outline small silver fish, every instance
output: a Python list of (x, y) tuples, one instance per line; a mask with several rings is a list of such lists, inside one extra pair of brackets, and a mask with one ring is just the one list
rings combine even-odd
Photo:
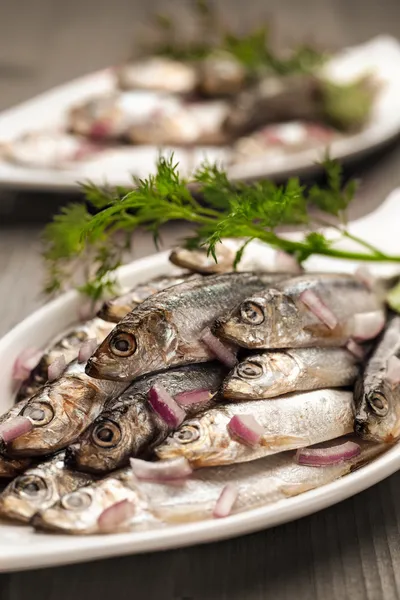
[[(189, 269), (198, 273), (207, 274), (225, 273), (233, 270), (233, 265), (236, 253), (236, 251), (225, 244), (219, 244), (216, 252), (218, 261), (216, 263), (212, 256), (207, 255), (207, 251), (200, 249), (191, 250), (183, 247), (174, 249), (169, 256), (169, 260), (174, 264), (183, 268)], [(241, 243), (236, 249), (239, 250)]]
[(102, 342), (114, 327), (114, 323), (108, 323), (103, 320), (98, 318), (94, 318), (81, 325), (76, 326), (60, 336), (56, 341), (51, 343), (44, 353), (38, 365), (32, 370), (30, 375), (22, 384), (18, 391), (16, 401), (33, 396), (46, 383), (48, 376), (48, 366), (63, 355), (68, 364), (77, 358), (82, 343), (89, 339), (95, 338), (98, 343)]
[(85, 374), (85, 364), (74, 360), (60, 378), (43, 386), (22, 408), (17, 405), (19, 409), (18, 415), (28, 417), (33, 425), (33, 429), (29, 432), (8, 443), (6, 449), (8, 455), (12, 457), (29, 456), (40, 456), (55, 452), (74, 442), (100, 413), (106, 401), (118, 396), (126, 388), (127, 384), (92, 379)]
[(312, 121), (322, 120), (322, 107), (319, 95), (319, 83), (315, 77), (303, 74), (283, 77), (265, 77), (249, 88), (240, 93), (232, 106), (231, 111), (225, 122), (225, 129), (230, 135), (237, 137), (246, 134), (270, 123), (284, 122), (293, 120)]
[(340, 348), (301, 348), (279, 351), (270, 351), (250, 356), (238, 364), (224, 382), (222, 393), (225, 399), (252, 400), (271, 398), (292, 392), (305, 391), (324, 388), (345, 387), (353, 384), (359, 372), (357, 360), (348, 350)]
[(368, 75), (356, 79), (350, 83), (342, 85), (314, 75), (302, 73), (275, 77), (267, 76), (262, 78), (239, 94), (232, 105), (232, 109), (225, 123), (225, 129), (232, 136), (237, 137), (269, 124), (289, 121), (316, 122), (329, 123), (338, 130), (346, 132), (359, 130), (366, 122), (370, 116), (374, 97), (379, 89), (374, 78)]
[(12, 481), (0, 495), (0, 515), (20, 521), (27, 522), (37, 511), (46, 509), (60, 499), (60, 497), (92, 482), (94, 478), (90, 475), (72, 471), (64, 466), (64, 453), (60, 453), (47, 460), (29, 469)]
[[(221, 242), (216, 245), (215, 252), (218, 261), (216, 263), (214, 259), (205, 249), (199, 248), (191, 250), (183, 247), (175, 248), (171, 253), (169, 259), (173, 264), (191, 271), (205, 275), (230, 272), (234, 270), (234, 263), (237, 252), (244, 246), (246, 240), (238, 238), (224, 238)], [(276, 271), (285, 272), (289, 269), (277, 267), (272, 261), (266, 261), (265, 256), (266, 245), (258, 240), (253, 240), (246, 244), (240, 261), (236, 268), (237, 271), (244, 272), (248, 271), (263, 272), (272, 272)]]
[(178, 99), (175, 99), (175, 103), (165, 102), (160, 110), (156, 110), (146, 118), (131, 124), (128, 131), (128, 139), (135, 144), (151, 144), (190, 145), (196, 144), (209, 145), (221, 145), (228, 142), (228, 138), (223, 132), (223, 124), (230, 110), (229, 103), (223, 99), (211, 100), (207, 102), (196, 101), (184, 102), (177, 106)]
[[(14, 477), (28, 468), (31, 462), (31, 458), (15, 459), (0, 455), (0, 479), (8, 479)], [(3, 424), (15, 418), (25, 406), (28, 402), (28, 398), (21, 400), (8, 411), (0, 416), (0, 424)], [(0, 439), (0, 449), (5, 450), (5, 444)]]
[(115, 92), (91, 98), (71, 108), (67, 117), (69, 130), (73, 133), (100, 141), (110, 141), (127, 138), (131, 129), (135, 124), (148, 123), (154, 113), (160, 111), (176, 113), (180, 110), (182, 103), (180, 99), (164, 93), (142, 90)]
[(380, 338), (375, 349), (368, 362), (363, 373), (357, 381), (354, 392), (356, 409), (355, 422), (355, 431), (365, 439), (377, 441), (392, 442), (400, 436), (400, 378), (398, 373), (394, 378), (390, 376), (390, 361), (400, 362), (400, 316), (392, 316)]
[(131, 90), (140, 89), (167, 92), (178, 94), (186, 94), (194, 91), (197, 84), (197, 74), (194, 65), (181, 62), (167, 57), (157, 56), (151, 56), (132, 63), (128, 63), (115, 69), (115, 74), (119, 87), (124, 90)]
[(79, 167), (82, 162), (97, 157), (103, 149), (97, 144), (92, 141), (65, 132), (53, 130), (27, 132), (7, 143), (0, 143), (0, 153), (1, 157), (13, 163), (26, 168), (60, 170)]
[[(26, 405), (30, 398), (25, 398), (20, 400), (15, 404), (7, 411), (0, 416), (0, 425), (5, 424), (12, 420), (19, 415)], [(0, 434), (0, 453), (5, 451), (5, 444)]]
[(198, 88), (201, 94), (208, 97), (234, 96), (244, 88), (247, 77), (247, 73), (244, 65), (231, 54), (220, 52), (209, 56), (198, 62), (197, 66), (198, 74)]
[(170, 430), (167, 424), (152, 410), (147, 397), (149, 389), (155, 385), (162, 385), (173, 397), (180, 393), (202, 389), (210, 392), (210, 399), (207, 403), (194, 404), (181, 407), (189, 418), (208, 409), (216, 403), (215, 394), (220, 386), (227, 371), (220, 363), (212, 362), (196, 365), (186, 366), (143, 378), (135, 382), (116, 400), (108, 403), (105, 409), (75, 444), (67, 450), (67, 463), (74, 468), (95, 473), (105, 473), (127, 464), (129, 457), (142, 454), (163, 441), (167, 436)]
[[(71, 534), (91, 534), (100, 532), (98, 520), (102, 512), (116, 503), (125, 500), (131, 501), (135, 509), (133, 517), (116, 530), (139, 531), (162, 527), (169, 524), (178, 524), (213, 518), (213, 510), (226, 484), (233, 484), (238, 491), (231, 515), (290, 498), (334, 481), (382, 453), (385, 445), (361, 442), (361, 453), (353, 459), (334, 465), (318, 468), (295, 464), (293, 452), (286, 452), (244, 464), (204, 469), (195, 472), (187, 479), (175, 484), (159, 483), (135, 480), (130, 469), (125, 469), (108, 478), (63, 497), (60, 502), (34, 516), (33, 522), (36, 527)], [(340, 444), (345, 439), (334, 442)]]
[[(272, 454), (308, 446), (336, 438), (352, 432), (354, 419), (353, 400), (352, 392), (328, 389), (324, 389), (298, 394), (291, 394), (266, 401), (253, 401), (225, 404), (210, 410), (199, 417), (186, 421), (159, 446), (154, 450), (160, 459), (170, 459), (183, 456), (196, 468), (221, 465), (249, 461)], [(236, 415), (252, 415), (264, 430), (259, 443), (253, 446), (240, 442), (230, 436), (228, 429), (229, 421)]]
[(196, 275), (182, 273), (181, 275), (160, 276), (145, 282), (137, 285), (125, 294), (104, 302), (96, 316), (108, 322), (117, 323), (130, 312), (150, 296), (158, 292), (193, 278), (200, 277)]
[(249, 294), (262, 289), (286, 275), (278, 274), (230, 273), (212, 276), (199, 280), (193, 280), (182, 283), (150, 297), (118, 323), (115, 328), (88, 361), (86, 372), (92, 377), (122, 381), (130, 381), (142, 375), (175, 366), (209, 361), (213, 359), (212, 353), (200, 339), (203, 330), (213, 324), (216, 318), (230, 310)]
[[(285, 280), (269, 286), (266, 290), (244, 300), (229, 316), (218, 319), (213, 330), (215, 334), (244, 347), (253, 349), (260, 348), (271, 349), (309, 347), (344, 346), (353, 333), (355, 315), (377, 311), (384, 318), (381, 300), (361, 282), (351, 275), (323, 273), (305, 273)], [(301, 299), (301, 294), (306, 291), (314, 293), (333, 314), (337, 321), (336, 327), (330, 328), (313, 313)]]

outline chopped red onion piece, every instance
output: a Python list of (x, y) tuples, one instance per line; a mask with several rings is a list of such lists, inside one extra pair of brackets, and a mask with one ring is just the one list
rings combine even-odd
[(100, 139), (107, 138), (112, 132), (112, 123), (108, 120), (104, 119), (104, 120), (95, 121), (92, 125), (90, 129), (89, 136), (94, 139), (98, 140)]
[(215, 394), (211, 393), (211, 391), (206, 389), (199, 389), (177, 394), (174, 398), (177, 403), (182, 406), (189, 406), (200, 403), (205, 403), (209, 401)]
[(106, 533), (106, 532), (110, 533), (117, 530), (120, 527), (128, 522), (135, 512), (135, 507), (133, 503), (127, 499), (120, 501), (105, 509), (100, 515), (97, 522), (100, 531)]
[(61, 355), (50, 364), (48, 368), (48, 381), (53, 381), (60, 377), (64, 371), (66, 367), (66, 363), (65, 356)]
[(264, 432), (263, 428), (252, 415), (236, 415), (228, 422), (228, 431), (231, 436), (237, 438), (241, 442), (245, 443), (252, 446), (258, 444)]
[(26, 417), (22, 416), (16, 416), (16, 417), (4, 422), (0, 426), (0, 439), (6, 444), (28, 433), (33, 429), (33, 425), (30, 419)]
[(230, 484), (225, 485), (218, 499), (214, 508), (213, 515), (216, 518), (223, 518), (229, 516), (236, 501), (238, 496), (238, 490), (234, 484), (228, 483)]
[(309, 124), (305, 124), (305, 127), (307, 134), (309, 137), (319, 141), (326, 142), (332, 139), (335, 135), (332, 129), (315, 123), (311, 123)]
[(346, 346), (347, 350), (357, 358), (357, 359), (362, 360), (365, 358), (365, 350), (361, 345), (354, 341), (354, 340), (350, 339), (347, 343)]
[(383, 310), (371, 311), (373, 312), (355, 314), (353, 318), (353, 326), (352, 337), (359, 342), (375, 338), (382, 330), (385, 324), (385, 314)]
[(185, 417), (185, 412), (177, 403), (162, 385), (155, 385), (149, 390), (148, 394), (149, 402), (153, 409), (164, 421), (170, 428), (175, 429), (181, 424)]
[(361, 266), (356, 269), (356, 270), (354, 274), (356, 278), (357, 279), (365, 285), (368, 289), (372, 290), (376, 282), (376, 279), (372, 274), (369, 269), (365, 266)]
[(78, 357), (78, 361), (82, 363), (87, 361), (93, 353), (97, 347), (98, 343), (96, 338), (91, 338), (87, 340), (81, 345), (81, 346), (79, 350)]
[(154, 462), (133, 458), (129, 459), (134, 476), (138, 479), (161, 481), (173, 480), (186, 478), (193, 472), (188, 460), (184, 457), (174, 459)]
[(385, 376), (386, 381), (394, 386), (398, 385), (400, 382), (400, 360), (397, 356), (393, 355), (388, 359), (387, 363), (386, 374), (386, 378)]
[(298, 464), (310, 466), (321, 467), (332, 465), (351, 459), (359, 455), (361, 451), (360, 446), (354, 442), (348, 441), (344, 443), (326, 448), (302, 448), (296, 451), (295, 460)]
[(300, 299), (314, 314), (314, 315), (330, 329), (333, 330), (337, 326), (338, 322), (333, 312), (322, 301), (312, 290), (306, 290), (300, 294)]
[(91, 157), (101, 152), (105, 147), (98, 143), (93, 143), (86, 141), (82, 141), (72, 156), (72, 160), (77, 161), (82, 161)]
[(102, 306), (103, 302), (100, 300), (96, 302), (90, 301), (86, 301), (81, 304), (78, 309), (78, 317), (80, 321), (86, 321), (94, 317), (99, 310)]
[(231, 348), (230, 348), (222, 342), (217, 337), (213, 335), (209, 328), (203, 330), (200, 336), (200, 340), (204, 342), (204, 343), (209, 349), (216, 357), (219, 361), (231, 368), (235, 366), (237, 362), (236, 356), (235, 355)]
[(275, 256), (275, 270), (285, 272), (296, 274), (300, 274), (303, 270), (301, 266), (294, 256), (283, 251), (277, 250)]
[(31, 372), (38, 364), (42, 358), (43, 352), (35, 348), (28, 348), (21, 352), (21, 353), (15, 361), (13, 368), (12, 379), (18, 381), (22, 381), (28, 378)]

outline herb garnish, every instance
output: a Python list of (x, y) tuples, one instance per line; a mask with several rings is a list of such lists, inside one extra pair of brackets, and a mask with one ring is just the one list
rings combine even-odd
[(152, 50), (157, 54), (185, 61), (194, 61), (203, 59), (213, 55), (224, 54), (229, 54), (242, 64), (247, 70), (249, 75), (269, 74), (286, 75), (297, 73), (311, 73), (326, 60), (327, 55), (308, 45), (302, 45), (296, 48), (288, 55), (283, 56), (275, 52), (270, 41), (269, 27), (265, 25), (252, 30), (245, 34), (238, 35), (229, 30), (220, 19), (216, 10), (206, 0), (196, 0), (193, 4), (197, 26), (201, 34), (201, 42), (186, 42), (182, 41), (183, 36), (175, 24), (174, 20), (165, 14), (156, 14), (154, 20), (154, 24), (158, 29), (162, 38), (162, 42)]
[[(95, 301), (114, 290), (114, 271), (122, 262), (124, 253), (129, 247), (132, 234), (142, 227), (151, 231), (157, 245), (160, 226), (172, 220), (184, 220), (194, 225), (194, 234), (184, 241), (188, 247), (205, 247), (214, 257), (217, 244), (225, 237), (260, 240), (272, 247), (294, 255), (300, 264), (313, 254), (363, 261), (400, 262), (400, 256), (387, 255), (364, 240), (351, 235), (346, 222), (346, 211), (355, 194), (356, 186), (354, 180), (342, 186), (342, 174), (340, 165), (327, 157), (323, 164), (327, 177), (327, 186), (314, 185), (307, 190), (295, 176), (282, 186), (268, 180), (251, 184), (230, 182), (225, 172), (215, 165), (203, 164), (189, 181), (181, 175), (172, 155), (169, 159), (160, 158), (156, 174), (144, 179), (135, 179), (135, 190), (103, 190), (91, 185), (85, 186), (87, 205), (74, 203), (63, 209), (46, 228), (44, 233), (45, 249), (44, 256), (47, 266), (46, 293), (53, 293), (72, 285)], [(323, 234), (321, 228), (333, 222), (338, 234), (338, 239), (349, 238), (359, 245), (360, 251), (349, 251), (337, 249), (334, 242)], [(303, 225), (306, 230), (302, 241), (289, 240), (277, 230), (281, 225)], [(187, 187), (194, 184), (195, 194)], [(93, 207), (100, 211), (93, 215)]]

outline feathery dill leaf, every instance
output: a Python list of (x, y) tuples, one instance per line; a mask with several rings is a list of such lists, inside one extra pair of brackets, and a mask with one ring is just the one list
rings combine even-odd
[[(313, 73), (326, 59), (326, 55), (307, 45), (303, 45), (296, 48), (290, 53), (284, 56), (279, 55), (273, 48), (270, 42), (268, 25), (259, 26), (245, 34), (234, 34), (220, 18), (218, 13), (213, 5), (205, 0), (198, 0), (192, 4), (192, 9), (195, 14), (201, 41), (190, 41), (182, 42), (182, 36), (172, 17), (165, 14), (156, 14), (153, 21), (158, 28), (163, 41), (154, 49), (157, 54), (184, 61), (196, 61), (220, 54), (229, 54), (245, 67), (250, 77), (261, 72), (273, 73), (279, 75), (287, 75), (297, 73)], [(341, 98), (340, 91), (327, 90), (331, 93), (329, 97), (334, 93)], [(341, 112), (338, 118), (342, 116)]]
[[(323, 163), (326, 173), (327, 184), (323, 186), (314, 185), (307, 190), (295, 176), (282, 186), (267, 180), (254, 183), (230, 182), (225, 172), (216, 166), (204, 163), (190, 180), (180, 175), (179, 166), (172, 157), (159, 159), (156, 172), (145, 179), (135, 179), (135, 188), (128, 191), (124, 189), (102, 190), (90, 184), (85, 186), (87, 206), (75, 203), (63, 209), (46, 228), (43, 236), (45, 244), (44, 257), (47, 267), (46, 293), (55, 293), (72, 284), (95, 301), (115, 291), (115, 271), (123, 261), (125, 253), (129, 251), (132, 235), (141, 228), (150, 231), (158, 243), (160, 227), (172, 220), (183, 220), (194, 225), (193, 234), (184, 241), (188, 248), (203, 248), (217, 260), (217, 246), (223, 238), (238, 238), (244, 241), (236, 256), (235, 268), (240, 261), (246, 244), (252, 239), (260, 240), (272, 247), (293, 254), (300, 263), (315, 254), (355, 260), (400, 262), (400, 256), (388, 256), (367, 242), (352, 235), (346, 225), (346, 211), (355, 194), (355, 182), (350, 182), (343, 186), (341, 166), (327, 156)], [(324, 222), (320, 215), (328, 215), (340, 238), (350, 238), (360, 246), (359, 252), (336, 249), (333, 241), (323, 234), (321, 226)], [(302, 239), (294, 240), (283, 235), (279, 229), (283, 225), (302, 225), (307, 230)], [(318, 207), (317, 216), (311, 208)]]
[(309, 192), (309, 200), (322, 211), (340, 218), (347, 209), (355, 194), (357, 187), (357, 182), (354, 180), (349, 181), (345, 186), (342, 186), (342, 168), (340, 164), (327, 156), (321, 163), (325, 171), (328, 183), (327, 187), (323, 188), (314, 185)]

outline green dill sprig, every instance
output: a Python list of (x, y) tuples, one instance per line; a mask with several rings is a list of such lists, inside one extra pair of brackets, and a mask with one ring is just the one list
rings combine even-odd
[[(160, 158), (156, 173), (145, 179), (134, 179), (135, 189), (104, 190), (89, 184), (85, 186), (86, 204), (72, 204), (63, 209), (45, 229), (43, 237), (45, 245), (44, 253), (47, 269), (46, 293), (54, 293), (74, 285), (94, 301), (115, 291), (115, 271), (123, 261), (125, 253), (129, 252), (132, 237), (140, 228), (151, 232), (158, 245), (160, 228), (169, 221), (182, 220), (193, 224), (193, 234), (183, 242), (190, 248), (204, 248), (216, 259), (217, 244), (225, 237), (243, 239), (245, 244), (256, 238), (272, 247), (294, 255), (300, 263), (312, 255), (322, 255), (351, 260), (400, 262), (400, 256), (386, 255), (367, 241), (353, 235), (348, 229), (346, 211), (357, 189), (354, 180), (343, 186), (341, 166), (328, 158), (323, 162), (327, 183), (323, 186), (304, 187), (297, 178), (292, 178), (282, 186), (268, 180), (250, 184), (230, 182), (225, 172), (215, 165), (203, 164), (189, 181), (180, 175), (179, 166), (171, 155), (170, 159)], [(301, 225), (306, 230), (301, 240), (288, 239), (279, 229), (283, 225)], [(359, 251), (347, 251), (335, 247), (336, 240), (348, 237), (359, 246)], [(327, 225), (336, 228), (338, 235), (334, 241), (324, 235), (322, 229)], [(239, 262), (244, 249), (243, 245), (236, 257), (235, 266)]]
[(182, 37), (172, 17), (162, 13), (156, 14), (153, 20), (161, 35), (162, 41), (155, 49), (156, 54), (167, 56), (178, 60), (189, 61), (197, 61), (220, 53), (229, 54), (244, 66), (250, 76), (262, 73), (268, 73), (280, 75), (287, 75), (297, 73), (313, 73), (327, 58), (325, 54), (307, 45), (302, 45), (294, 49), (290, 54), (282, 56), (275, 52), (270, 42), (269, 29), (267, 25), (259, 26), (245, 34), (235, 34), (223, 23), (214, 7), (205, 0), (197, 0), (192, 5), (200, 35), (201, 42), (182, 42)]
[(307, 45), (303, 45), (296, 48), (289, 54), (281, 56), (273, 50), (269, 40), (269, 29), (266, 25), (251, 31), (246, 35), (239, 36), (231, 33), (224, 34), (220, 49), (231, 54), (248, 69), (249, 73), (257, 74), (262, 73), (269, 73), (279, 75), (289, 75), (299, 73), (311, 73), (315, 72), (316, 68), (320, 67), (326, 59), (326, 55)]

